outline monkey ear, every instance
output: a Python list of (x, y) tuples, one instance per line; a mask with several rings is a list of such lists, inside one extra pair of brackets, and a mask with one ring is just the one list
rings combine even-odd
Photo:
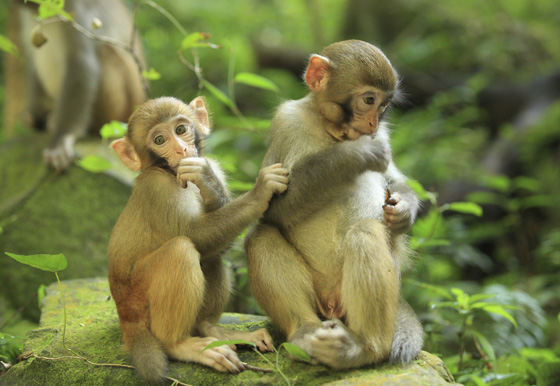
[(141, 163), (140, 159), (137, 154), (127, 137), (126, 137), (116, 140), (111, 143), (111, 147), (114, 149), (118, 156), (121, 160), (130, 170), (137, 171), (141, 170)]
[(323, 91), (328, 82), (331, 68), (330, 60), (326, 57), (315, 54), (310, 57), (308, 66), (306, 70), (304, 78), (306, 83), (312, 91), (317, 92)]
[(210, 125), (209, 116), (205, 106), (203, 98), (198, 97), (189, 103), (189, 107), (195, 112), (196, 117), (198, 121), (201, 125), (201, 130), (202, 134), (206, 136), (210, 134)]

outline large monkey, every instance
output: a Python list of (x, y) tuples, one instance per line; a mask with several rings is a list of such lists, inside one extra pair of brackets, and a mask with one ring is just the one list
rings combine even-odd
[[(423, 330), (418, 319), (408, 304), (400, 298), (400, 273), (407, 256), (405, 232), (412, 226), (418, 207), (418, 199), (405, 182), (405, 178), (392, 162), (388, 129), (381, 117), (398, 90), (398, 75), (380, 49), (366, 42), (351, 40), (328, 45), (320, 55), (311, 56), (304, 78), (312, 92), (300, 100), (286, 102), (279, 107), (270, 127), (270, 144), (263, 162), (264, 167), (280, 162), (290, 171), (290, 185), (286, 193), (272, 199), (262, 221), (247, 235), (246, 244), (252, 289), (261, 306), (286, 335), (288, 340), (304, 349), (318, 362), (340, 370), (384, 361), (405, 362), (414, 358), (423, 345)], [(384, 202), (386, 188), (392, 192), (392, 198)]]
[[(74, 157), (73, 146), (76, 140), (85, 135), (88, 131), (95, 132), (105, 123), (114, 120), (126, 121), (136, 105), (142, 104), (146, 97), (139, 69), (131, 54), (118, 47), (91, 39), (62, 21), (49, 21), (42, 24), (37, 23), (37, 5), (21, 0), (11, 0), (10, 36), (19, 47), (24, 59), (25, 71), (21, 71), (21, 62), (13, 57), (8, 58), (6, 79), (7, 85), (5, 114), (6, 128), (9, 133), (20, 115), (25, 125), (41, 129), (46, 127), (51, 135), (50, 143), (43, 153), (46, 163), (57, 169), (66, 169)], [(76, 22), (97, 35), (108, 37), (127, 45), (131, 43), (134, 30), (129, 11), (121, 0), (65, 0), (65, 10), (73, 15)], [(140, 40), (137, 35), (134, 40), (134, 50), (141, 61), (142, 59)], [(21, 89), (25, 89), (24, 103), (12, 97), (22, 93)], [(96, 17), (101, 23), (100, 28), (93, 30), (92, 23)]]
[(272, 340), (265, 328), (251, 333), (227, 330), (215, 324), (227, 302), (230, 291), (230, 279), (221, 258), (236, 236), (253, 221), (262, 216), (273, 194), (285, 192), (288, 181), (287, 170), (276, 164), (262, 169), (252, 190), (232, 201), (225, 185), (223, 173), (215, 162), (200, 155), (200, 142), (210, 132), (208, 115), (202, 99), (197, 98), (188, 106), (175, 98), (163, 97), (146, 102), (130, 117), (126, 138), (115, 141), (113, 147), (125, 165), (134, 170), (140, 170), (130, 199), (114, 227), (108, 247), (110, 288), (117, 307), (125, 345), (129, 350), (134, 364), (141, 376), (150, 383), (159, 383), (166, 373), (167, 356), (176, 360), (201, 363), (223, 372), (241, 372), (245, 367), (233, 350), (235, 347), (223, 346), (200, 352), (215, 339), (240, 339), (254, 342), (261, 351), (272, 350)]

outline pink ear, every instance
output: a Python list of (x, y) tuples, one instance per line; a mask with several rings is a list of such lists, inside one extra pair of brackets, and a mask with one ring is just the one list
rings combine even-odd
[(210, 129), (209, 116), (204, 103), (203, 98), (198, 97), (189, 103), (189, 105), (194, 111), (198, 121), (202, 127), (201, 126), (201, 130), (204, 135), (210, 135)]
[(309, 63), (304, 77), (305, 81), (311, 90), (315, 92), (319, 92), (323, 90), (326, 86), (328, 82), (331, 67), (329, 59), (325, 57), (315, 54), (310, 57)]
[(111, 143), (111, 147), (114, 149), (118, 156), (121, 160), (130, 170), (137, 171), (141, 170), (141, 163), (140, 159), (137, 154), (127, 137), (126, 137), (116, 140)]

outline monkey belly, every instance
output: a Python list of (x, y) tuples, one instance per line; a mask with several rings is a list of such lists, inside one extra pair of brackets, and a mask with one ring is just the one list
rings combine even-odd
[(330, 203), (298, 225), (293, 228), (286, 235), (287, 240), (300, 254), (309, 267), (309, 272), (312, 278), (317, 310), (325, 319), (342, 318), (346, 315), (346, 307), (341, 295), (341, 287), (343, 276), (343, 267), (346, 256), (341, 246), (348, 229), (357, 222), (366, 219), (374, 219), (382, 222), (383, 217), (384, 191), (386, 183), (383, 175), (375, 172), (367, 172), (360, 176), (352, 187), (340, 198)]

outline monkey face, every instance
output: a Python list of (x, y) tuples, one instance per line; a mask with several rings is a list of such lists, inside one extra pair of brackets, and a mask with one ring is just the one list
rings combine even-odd
[(179, 114), (172, 119), (161, 123), (153, 127), (149, 132), (147, 138), (148, 142), (147, 146), (155, 155), (166, 160), (170, 168), (175, 172), (181, 160), (185, 158), (198, 156), (198, 152), (196, 146), (196, 134), (194, 122), (184, 115)]
[(347, 110), (353, 113), (347, 123), (343, 124), (343, 130), (345, 139), (353, 140), (358, 138), (363, 135), (370, 135), (375, 134), (377, 128), (380, 120), (392, 98), (382, 91), (375, 88), (370, 88), (361, 91), (354, 95), (348, 104)]

